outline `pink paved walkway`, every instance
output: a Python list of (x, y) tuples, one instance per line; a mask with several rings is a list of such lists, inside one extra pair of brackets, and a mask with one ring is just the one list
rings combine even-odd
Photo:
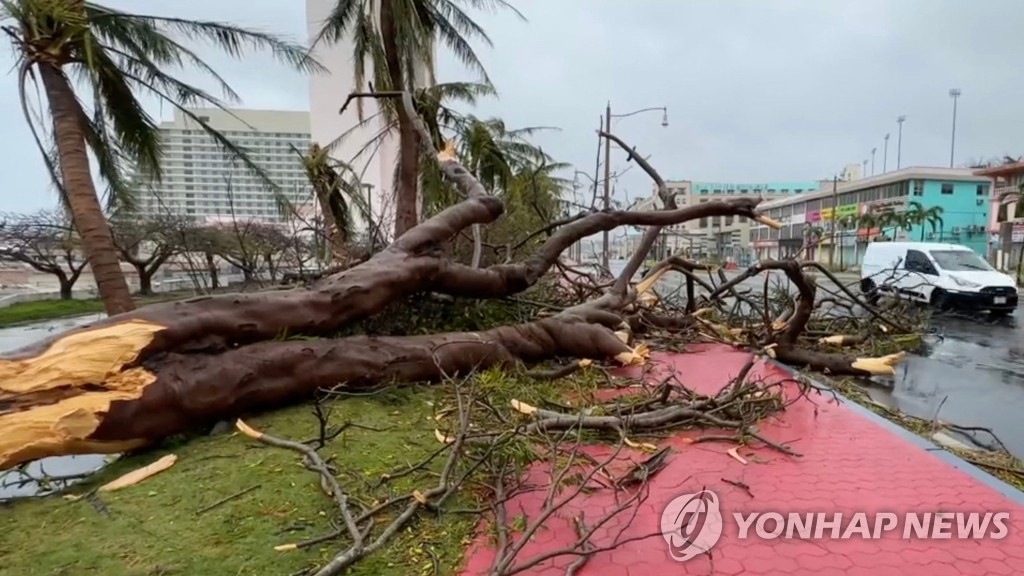
[[(761, 424), (763, 437), (789, 445), (803, 457), (795, 459), (765, 448), (740, 448), (748, 462), (745, 466), (725, 453), (729, 444), (687, 444), (685, 438), (701, 432), (686, 433), (668, 442), (675, 448), (667, 466), (650, 483), (650, 494), (631, 523), (626, 512), (599, 531), (592, 540), (596, 546), (608, 545), (612, 538), (626, 539), (659, 532), (662, 510), (674, 497), (706, 488), (719, 495), (725, 531), (710, 553), (681, 562), (673, 561), (661, 535), (623, 544), (614, 550), (596, 554), (578, 574), (584, 576), (688, 574), (697, 575), (771, 574), (833, 576), (943, 576), (1024, 574), (1024, 508), (989, 486), (845, 405), (837, 405), (828, 394), (792, 405), (779, 419)], [(1009, 512), (1008, 533), (1002, 540), (956, 539), (955, 519), (952, 540), (903, 539), (903, 524), (880, 539), (761, 539), (756, 537), (740, 540), (733, 513), (765, 512), (880, 513), (973, 512)], [(703, 346), (694, 354), (655, 357), (658, 363), (673, 365), (686, 385), (708, 394), (720, 389), (745, 363), (748, 354), (723, 346)], [(552, 517), (520, 554), (522, 560), (569, 544), (575, 539), (570, 519), (585, 507), (587, 519), (594, 520), (615, 503), (612, 491), (604, 488), (580, 499), (580, 505)], [(485, 575), (494, 558), (486, 536), (481, 536), (470, 551), (464, 576)], [(508, 506), (510, 519), (523, 512), (529, 519), (540, 509), (545, 493), (543, 489), (516, 497)], [(574, 557), (560, 557), (521, 574), (562, 575)], [(776, 366), (760, 364), (751, 372), (771, 378), (785, 378), (789, 375)], [(721, 479), (739, 481), (749, 485), (752, 497)], [(548, 470), (531, 472), (539, 480), (548, 478)]]

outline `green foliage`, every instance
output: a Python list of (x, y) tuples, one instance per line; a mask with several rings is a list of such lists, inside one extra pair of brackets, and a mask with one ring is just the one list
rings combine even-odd
[(537, 312), (537, 307), (511, 300), (495, 300), (455, 299), (419, 294), (405, 300), (390, 303), (387, 308), (375, 316), (347, 327), (339, 336), (362, 334), (376, 336), (429, 334), (441, 332), (475, 331), (484, 330), (504, 325), (530, 321)]
[[(0, 0), (0, 20), (11, 39), (17, 66), (22, 110), (63, 200), (66, 196), (47, 121), (36, 116), (28, 102), (39, 67), (55, 67), (70, 83), (76, 80), (95, 104), (91, 111), (79, 101), (81, 125), (100, 174), (108, 185), (108, 206), (131, 206), (133, 184), (125, 179), (129, 165), (158, 180), (162, 174), (160, 163), (163, 150), (156, 120), (144, 109), (138, 95), (147, 94), (180, 111), (227, 153), (274, 187), (273, 181), (247, 154), (188, 108), (210, 106), (223, 109), (226, 102), (239, 102), (240, 98), (193, 49), (204, 42), (235, 58), (242, 58), (251, 50), (266, 50), (288, 65), (304, 72), (325, 71), (302, 46), (272, 35), (225, 23), (131, 14), (87, 2), (82, 3), (53, 0)], [(215, 82), (224, 95), (224, 101), (198, 87), (185, 83), (172, 74), (183, 69), (197, 70)]]

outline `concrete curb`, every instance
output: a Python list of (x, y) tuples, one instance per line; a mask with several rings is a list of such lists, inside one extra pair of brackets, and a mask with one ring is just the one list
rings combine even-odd
[(1024, 506), (1024, 492), (1006, 483), (977, 466), (966, 461), (941, 447), (937, 444), (909, 431), (839, 393), (829, 386), (802, 373), (774, 359), (766, 358), (767, 362), (782, 369), (795, 377), (800, 376), (809, 380), (818, 387), (834, 392), (847, 408), (896, 435), (905, 439), (955, 468), (964, 472), (976, 480), (998, 492), (1002, 495), (1020, 506)]

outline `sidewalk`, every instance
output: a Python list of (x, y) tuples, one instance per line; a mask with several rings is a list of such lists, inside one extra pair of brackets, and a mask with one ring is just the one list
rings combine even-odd
[[(726, 454), (731, 444), (685, 442), (701, 432), (685, 432), (660, 444), (674, 447), (667, 465), (649, 483), (650, 495), (632, 519), (627, 511), (594, 534), (593, 546), (610, 546), (616, 535), (622, 540), (656, 534), (596, 553), (578, 573), (583, 576), (666, 574), (716, 575), (767, 574), (834, 576), (952, 576), (1024, 573), (1024, 499), (1020, 493), (944, 452), (928, 450), (925, 442), (844, 399), (840, 404), (826, 394), (792, 404), (779, 418), (758, 424), (758, 432), (767, 439), (788, 445), (802, 456), (796, 459), (769, 449), (740, 447), (746, 465)], [(823, 513), (861, 513), (1009, 512), (1008, 535), (1000, 540), (956, 539), (944, 539), (903, 539), (902, 526), (879, 539), (787, 539), (739, 538), (734, 512)], [(697, 493), (705, 488), (718, 494), (725, 531), (709, 553), (679, 563), (672, 559), (660, 530), (661, 514), (668, 503), (679, 495)], [(742, 367), (749, 354), (723, 345), (702, 345), (689, 354), (654, 355), (661, 370), (674, 369), (686, 385), (706, 394), (716, 392)], [(586, 518), (594, 520), (613, 507), (616, 495), (608, 488), (581, 497), (577, 506), (554, 515), (522, 551), (521, 560), (570, 544), (576, 537), (571, 519), (586, 510)], [(484, 530), (470, 551), (464, 576), (485, 575), (493, 560), (489, 531)], [(510, 518), (520, 511), (528, 518), (535, 517), (545, 495), (544, 486), (509, 502)], [(563, 575), (576, 556), (548, 560), (521, 574)], [(758, 364), (751, 374), (783, 381), (791, 375), (776, 364)], [(609, 448), (595, 447), (593, 455), (596, 459)], [(788, 384), (787, 394), (795, 394), (795, 384)], [(749, 486), (749, 492), (736, 486), (738, 482)]]

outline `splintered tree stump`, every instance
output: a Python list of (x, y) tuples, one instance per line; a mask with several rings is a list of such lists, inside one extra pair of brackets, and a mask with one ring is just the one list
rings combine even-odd
[(230, 349), (216, 354), (150, 353), (167, 327), (145, 320), (129, 318), (85, 328), (54, 338), (43, 349), (0, 361), (0, 470), (47, 456), (123, 452), (202, 424), (291, 403), (321, 388), (362, 387), (391, 382), (435, 381), (502, 364), (538, 362), (556, 356), (611, 358), (632, 352), (608, 327), (569, 317), (556, 317), (486, 331), (399, 337), (354, 337), (313, 341), (267, 341)]

